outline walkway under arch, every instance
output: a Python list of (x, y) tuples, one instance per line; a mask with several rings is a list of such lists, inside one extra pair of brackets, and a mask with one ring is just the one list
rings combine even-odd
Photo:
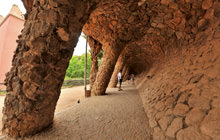
[(32, 137), (26, 138), (24, 140), (71, 140), (112, 140), (110, 139), (119, 140), (135, 140), (133, 139), (142, 140), (151, 140), (150, 131), (148, 124), (148, 120), (142, 106), (142, 102), (137, 90), (136, 90), (135, 86), (124, 84), (123, 87), (123, 91), (117, 91), (117, 88), (111, 88), (107, 89), (107, 95), (103, 96), (98, 96), (89, 98), (78, 104), (62, 112), (56, 114), (53, 126), (47, 130), (40, 133)]

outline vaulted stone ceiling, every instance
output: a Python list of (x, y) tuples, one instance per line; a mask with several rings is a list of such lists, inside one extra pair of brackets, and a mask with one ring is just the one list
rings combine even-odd
[[(3, 114), (3, 131), (10, 136), (17, 137), (31, 135), (36, 133), (46, 128), (53, 123), (54, 113), (57, 101), (59, 97), (62, 83), (73, 51), (82, 30), (90, 38), (104, 50), (104, 54), (101, 65), (97, 74), (95, 80), (91, 93), (93, 95), (104, 95), (110, 80), (115, 81), (117, 71), (121, 69), (136, 73), (139, 86), (143, 104), (149, 119), (149, 124), (153, 131), (153, 135), (154, 139), (176, 138), (183, 139), (188, 137), (189, 132), (184, 130), (186, 128), (198, 127), (197, 124), (186, 124), (176, 127), (176, 120), (182, 124), (189, 108), (195, 108), (201, 105), (198, 99), (203, 98), (202, 102), (206, 101), (208, 106), (206, 114), (212, 123), (220, 123), (219, 119), (216, 119), (214, 115), (210, 115), (208, 111), (215, 112), (213, 108), (219, 112), (218, 105), (209, 105), (219, 94), (219, 49), (218, 45), (220, 36), (220, 2), (217, 0), (90, 0), (86, 1), (70, 0), (23, 0), (25, 6), (27, 10), (25, 26), (18, 41), (18, 46), (15, 52), (13, 59), (12, 67), (6, 78), (7, 92)], [(211, 127), (207, 121), (202, 124), (201, 132), (195, 128), (192, 133), (197, 135), (202, 133), (214, 139), (219, 138), (219, 126), (212, 125)], [(179, 57), (173, 55), (174, 60), (170, 59), (169, 63), (161, 67), (156, 67), (150, 68), (154, 63), (158, 62), (172, 54), (184, 54)], [(164, 130), (160, 120), (164, 115), (169, 115), (170, 119), (173, 120), (169, 127), (167, 122)], [(149, 69), (151, 77), (156, 76), (148, 83), (143, 82), (149, 80), (145, 77)], [(184, 100), (181, 105), (176, 107), (177, 100), (183, 96)], [(159, 68), (163, 68), (160, 74), (154, 72)], [(187, 111), (177, 108), (183, 106), (187, 106)], [(173, 113), (174, 108), (182, 112)], [(166, 111), (166, 114), (164, 109), (171, 109), (171, 112)], [(193, 93), (195, 97), (191, 103)], [(183, 95), (187, 92), (187, 98)], [(194, 63), (197, 67), (192, 66)], [(201, 83), (198, 82), (203, 78)], [(212, 91), (210, 95), (210, 88)]]
[[(92, 13), (89, 20), (88, 20), (83, 29), (86, 35), (91, 36), (98, 41), (103, 44), (107, 42), (118, 41), (122, 42), (128, 46), (133, 46), (128, 52), (131, 57), (137, 57), (139, 56), (134, 54), (137, 48), (141, 48), (141, 51), (139, 53), (149, 57), (142, 57), (142, 61), (146, 58), (147, 61), (157, 59), (159, 56), (169, 52), (170, 49), (182, 46), (183, 44), (186, 45), (195, 41), (196, 40), (203, 40), (205, 32), (204, 31), (209, 27), (215, 28), (218, 24), (219, 11), (220, 11), (218, 7), (220, 6), (219, 2), (214, 2), (214, 5), (212, 0), (204, 0), (206, 1), (199, 0), (195, 1), (189, 0), (180, 0), (176, 1), (170, 0), (141, 0), (143, 1), (135, 0), (113, 0), (109, 1), (102, 1), (98, 6)], [(214, 9), (208, 9), (213, 5)], [(214, 14), (217, 17), (213, 18)], [(132, 63), (132, 58), (129, 62)]]

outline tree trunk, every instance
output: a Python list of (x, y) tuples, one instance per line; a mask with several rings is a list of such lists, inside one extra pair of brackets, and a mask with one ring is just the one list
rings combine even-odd
[(119, 48), (115, 47), (120, 45), (116, 45), (114, 46), (106, 46), (102, 47), (107, 49), (105, 50), (104, 51), (104, 55), (102, 59), (101, 65), (99, 69), (98, 74), (97, 74), (95, 82), (91, 91), (91, 95), (94, 96), (104, 95), (107, 87), (108, 85), (116, 63), (120, 53), (122, 49), (121, 45)]
[[(3, 112), (3, 132), (13, 137), (25, 136), (34, 134), (49, 126), (53, 121), (56, 104), (59, 97), (61, 88), (67, 68), (75, 46), (81, 33), (81, 30), (92, 10), (88, 6), (88, 3), (76, 1), (61, 1), (59, 2), (51, 0), (51, 1), (46, 0), (42, 1), (35, 0), (34, 6), (29, 14), (23, 30), (18, 42), (18, 46), (13, 57), (12, 67), (6, 78), (7, 93), (5, 100)], [(90, 3), (89, 5), (95, 8), (94, 3)], [(73, 15), (77, 12), (83, 13), (79, 15)]]
[(89, 37), (88, 40), (89, 46), (90, 44), (91, 52), (91, 65), (90, 80), (90, 90), (91, 90), (96, 79), (96, 76), (98, 72), (98, 55), (101, 49), (101, 44), (97, 41), (95, 40), (91, 37)]

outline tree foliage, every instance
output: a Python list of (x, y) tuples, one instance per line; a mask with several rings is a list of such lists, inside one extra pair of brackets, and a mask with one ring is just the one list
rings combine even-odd
[[(75, 78), (84, 78), (84, 74), (85, 60), (85, 54), (84, 54), (80, 56), (72, 56), (71, 61), (70, 59), (69, 65), (66, 72), (66, 76), (64, 77)], [(87, 77), (91, 76), (90, 75), (91, 63), (91, 55), (89, 52), (87, 55)]]

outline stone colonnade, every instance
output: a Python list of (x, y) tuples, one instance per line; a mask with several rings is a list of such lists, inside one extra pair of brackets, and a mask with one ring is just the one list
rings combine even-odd
[(113, 43), (109, 43), (103, 44), (104, 51), (104, 55), (102, 59), (101, 66), (100, 66), (98, 74), (97, 74), (95, 82), (91, 91), (91, 95), (94, 96), (100, 95), (104, 95), (107, 87), (108, 85), (112, 74), (116, 63), (119, 56), (123, 48), (123, 44), (117, 41)]

